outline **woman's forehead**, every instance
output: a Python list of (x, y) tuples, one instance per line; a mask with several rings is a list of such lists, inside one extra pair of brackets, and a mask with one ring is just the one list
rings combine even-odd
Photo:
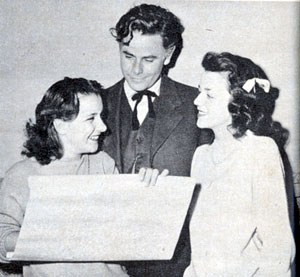
[(98, 110), (102, 110), (103, 106), (101, 97), (99, 95), (93, 94), (86, 94), (88, 95), (82, 94), (78, 94), (79, 104), (79, 112), (82, 113), (86, 113), (97, 112)]
[(220, 72), (204, 71), (201, 75), (199, 86), (202, 89), (211, 89), (217, 87), (224, 87), (224, 86), (228, 87), (228, 72)]

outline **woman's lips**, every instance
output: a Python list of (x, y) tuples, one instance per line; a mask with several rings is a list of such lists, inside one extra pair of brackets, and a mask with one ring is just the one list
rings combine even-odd
[(98, 141), (99, 137), (99, 135), (94, 135), (89, 138), (89, 139), (93, 141)]
[(198, 117), (205, 116), (207, 113), (203, 111), (199, 110), (198, 111)]

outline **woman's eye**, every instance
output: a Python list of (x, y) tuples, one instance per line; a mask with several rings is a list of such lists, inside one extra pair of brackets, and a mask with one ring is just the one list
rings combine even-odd
[(213, 99), (215, 97), (210, 96), (212, 95), (207, 94), (207, 96), (209, 99)]
[(94, 117), (90, 117), (85, 120), (89, 121), (93, 121), (94, 119)]

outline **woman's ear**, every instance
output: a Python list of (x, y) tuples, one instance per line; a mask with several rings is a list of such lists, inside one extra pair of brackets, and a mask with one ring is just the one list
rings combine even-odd
[(54, 119), (53, 124), (57, 133), (60, 135), (64, 135), (66, 132), (68, 127), (68, 123), (65, 121), (61, 119)]
[(166, 48), (167, 53), (166, 51), (166, 56), (164, 61), (164, 65), (168, 65), (170, 62), (173, 54), (175, 50), (176, 46), (173, 46), (169, 47), (167, 50)]

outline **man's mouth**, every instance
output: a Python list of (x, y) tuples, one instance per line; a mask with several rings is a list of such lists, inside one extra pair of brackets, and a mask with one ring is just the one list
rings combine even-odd
[(131, 77), (131, 80), (135, 82), (141, 82), (145, 79), (143, 78)]

